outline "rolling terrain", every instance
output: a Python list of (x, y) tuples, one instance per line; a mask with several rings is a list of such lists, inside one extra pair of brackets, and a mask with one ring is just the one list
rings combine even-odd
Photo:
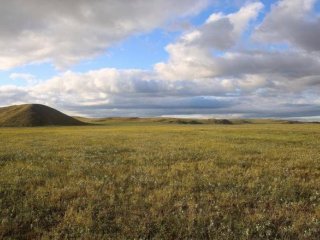
[(130, 117), (119, 117), (97, 118), (89, 118), (76, 116), (74, 117), (69, 116), (57, 110), (47, 106), (39, 104), (24, 104), (22, 105), (16, 105), (0, 108), (0, 127), (28, 127), (51, 126), (76, 126), (92, 124), (93, 125), (105, 125), (134, 124), (132, 125), (141, 124), (152, 124), (156, 123), (165, 124), (193, 125), (208, 124), (221, 125), (244, 124), (270, 124), (274, 123), (293, 124), (299, 124), (304, 122), (282, 120), (266, 119), (197, 119), (179, 118), (157, 117), (148, 118)]
[(93, 118), (79, 117), (77, 116), (73, 118), (86, 123), (94, 124), (99, 125), (111, 125), (116, 124), (114, 125), (125, 124), (134, 124), (132, 125), (141, 124), (153, 124), (157, 123), (162, 124), (168, 124), (191, 125), (198, 125), (202, 124), (219, 125), (231, 125), (236, 124), (234, 125), (245, 124), (316, 124), (320, 122), (310, 122), (296, 121), (276, 119), (217, 119), (211, 118), (207, 119), (187, 118), (180, 118), (158, 117), (147, 118), (131, 117), (117, 117), (97, 118)]

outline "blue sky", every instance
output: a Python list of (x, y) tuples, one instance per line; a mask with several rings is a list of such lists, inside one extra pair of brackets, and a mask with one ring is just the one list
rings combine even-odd
[[(319, 85), (319, 21), (320, 3), (316, 0), (245, 1), (241, 0), (218, 1), (210, 0), (185, 0), (178, 2), (154, 0), (146, 2), (141, 0), (125, 1), (106, 0), (100, 1), (79, 1), (71, 0), (55, 6), (48, 0), (45, 5), (39, 7), (38, 0), (31, 0), (28, 6), (23, 8), (14, 0), (4, 4), (0, 10), (0, 47), (4, 49), (0, 57), (0, 99), (3, 105), (37, 102), (50, 105), (67, 112), (93, 116), (107, 116), (111, 115), (130, 116), (188, 115), (255, 117), (313, 117), (319, 115), (318, 109), (320, 101), (316, 94)], [(180, 110), (174, 102), (182, 104)], [(252, 101), (260, 104), (252, 105)]]

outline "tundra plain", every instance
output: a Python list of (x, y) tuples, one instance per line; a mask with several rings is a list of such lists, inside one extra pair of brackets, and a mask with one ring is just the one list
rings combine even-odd
[(320, 233), (320, 124), (291, 124), (269, 121), (225, 125), (215, 124), (182, 124), (163, 122), (141, 121), (122, 121), (116, 119), (89, 126), (20, 128), (0, 128), (0, 239), (318, 239)]

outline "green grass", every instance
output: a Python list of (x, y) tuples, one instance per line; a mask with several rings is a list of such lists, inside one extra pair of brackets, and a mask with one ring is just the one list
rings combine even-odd
[(320, 125), (312, 124), (289, 124), (187, 125), (151, 123), (119, 124), (113, 123), (109, 125), (76, 127), (28, 128), (14, 128), (0, 129), (0, 239), (267, 239), (319, 239), (320, 231)]

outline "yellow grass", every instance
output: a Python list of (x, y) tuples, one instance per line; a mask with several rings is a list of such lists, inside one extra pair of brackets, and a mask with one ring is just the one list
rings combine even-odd
[(5, 129), (0, 129), (0, 239), (208, 239), (318, 239), (320, 234), (320, 125), (312, 124), (290, 124), (192, 125), (184, 125), (148, 122), (130, 123), (115, 121), (111, 124), (97, 126)]

